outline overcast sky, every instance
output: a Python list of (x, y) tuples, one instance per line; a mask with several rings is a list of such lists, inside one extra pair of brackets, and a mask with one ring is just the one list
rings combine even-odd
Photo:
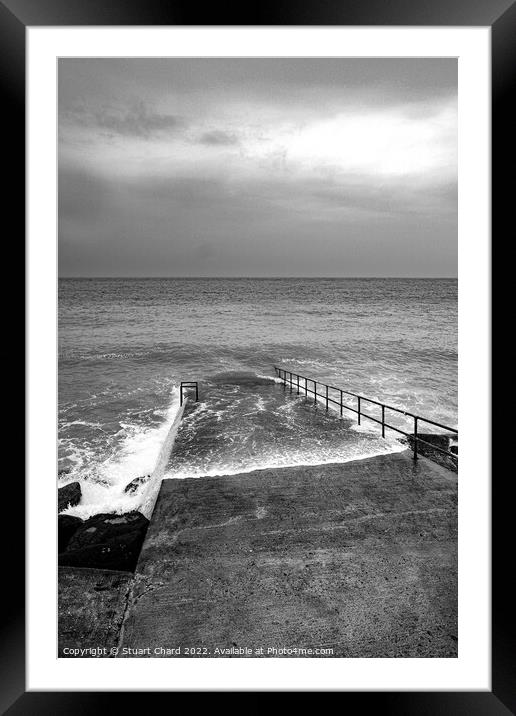
[(61, 276), (457, 276), (457, 65), (454, 59), (63, 59), (59, 61), (59, 268)]

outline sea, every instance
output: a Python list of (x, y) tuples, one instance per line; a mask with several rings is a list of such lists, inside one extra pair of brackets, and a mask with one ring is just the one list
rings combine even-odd
[[(383, 439), (378, 425), (363, 416), (358, 426), (356, 397), (344, 393), (343, 416), (332, 402), (326, 411), (325, 395), (314, 402), (313, 394), (304, 392), (304, 377), (387, 404), (454, 428), (457, 424), (457, 281), (453, 279), (299, 278), (188, 278), (108, 279), (59, 279), (58, 436), (58, 485), (79, 480), (83, 496), (80, 504), (67, 510), (82, 517), (102, 512), (125, 512), (140, 507), (148, 475), (152, 473), (179, 407), (180, 381), (198, 381), (199, 401), (189, 400), (173, 449), (162, 475), (165, 479), (199, 478), (247, 472), (262, 468), (342, 462), (405, 449), (401, 434), (387, 430)], [(387, 410), (386, 421), (410, 432), (411, 418)], [(285, 387), (274, 366), (302, 375), (299, 392), (296, 380)], [(361, 412), (381, 419), (380, 407), (361, 399)], [(126, 492), (127, 485), (137, 477), (145, 478), (136, 491)], [(433, 427), (420, 424), (420, 430), (435, 431)]]

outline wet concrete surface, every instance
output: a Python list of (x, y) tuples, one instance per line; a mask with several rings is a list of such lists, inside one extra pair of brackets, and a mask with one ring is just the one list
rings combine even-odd
[(232, 476), (163, 481), (139, 560), (124, 623), (121, 656), (231, 656), (402, 657), (457, 657), (457, 475), (422, 457), (415, 463), (408, 451), (345, 463), (264, 470)]
[(86, 658), (100, 656), (112, 656), (111, 649), (117, 647), (133, 574), (124, 572), (98, 569), (68, 567), (60, 566), (58, 577), (58, 597), (59, 603), (58, 626), (58, 657), (79, 657)]

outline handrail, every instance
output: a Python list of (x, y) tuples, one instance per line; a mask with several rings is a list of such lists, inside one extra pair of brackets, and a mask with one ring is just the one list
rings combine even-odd
[(182, 381), (180, 384), (180, 405), (182, 405), (184, 400), (183, 394), (185, 390), (195, 389), (195, 402), (198, 402), (198, 382), (194, 381)]
[[(330, 403), (340, 406), (340, 415), (343, 416), (343, 408), (357, 414), (359, 426), (362, 416), (382, 426), (382, 437), (385, 437), (385, 428), (393, 430), (413, 440), (413, 458), (418, 460), (418, 448), (420, 444), (427, 445), (436, 451), (444, 454), (458, 461), (458, 455), (425, 440), (418, 435), (418, 424), (422, 422), (448, 431), (458, 436), (458, 430), (413, 413), (338, 387), (319, 382), (312, 378), (306, 377), (289, 370), (274, 365), (275, 370), (286, 387), (289, 382), (291, 389), (297, 385), (297, 395), (302, 388), (306, 395), (313, 394), (315, 404), (318, 397), (325, 399), (327, 411)], [(414, 423), (414, 434), (406, 432), (395, 426), (388, 424), (385, 420), (385, 410), (390, 410), (413, 419)], [(382, 408), (382, 416), (381, 420), (365, 413), (361, 409), (362, 400)], [(356, 409), (343, 403), (343, 394), (355, 397), (358, 401)], [(340, 392), (340, 400), (336, 400), (329, 395), (329, 390)], [(324, 394), (316, 392), (318, 384), (326, 389)], [(300, 379), (304, 381), (304, 386), (300, 386)], [(313, 388), (308, 387), (309, 382), (313, 384)]]

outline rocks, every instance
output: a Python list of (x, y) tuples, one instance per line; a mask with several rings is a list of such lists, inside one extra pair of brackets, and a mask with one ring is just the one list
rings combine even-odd
[[(457, 471), (457, 459), (443, 453), (442, 449), (458, 455), (458, 449), (456, 445), (451, 446), (451, 442), (457, 439), (456, 433), (422, 433), (418, 432), (418, 444), (417, 448), (418, 454), (428, 458), (441, 465), (455, 472)], [(414, 446), (414, 435), (407, 436), (407, 443), (412, 450)]]
[[(451, 439), (455, 437), (455, 434), (445, 433), (424, 433), (418, 432), (418, 438), (421, 440), (436, 446), (443, 449), (448, 450), (450, 443)], [(423, 445), (422, 445), (422, 447), (428, 447)]]
[(134, 479), (129, 483), (126, 486), (124, 490), (125, 493), (134, 493), (138, 490), (141, 485), (146, 483), (150, 479), (150, 475), (144, 475), (146, 476), (141, 476)]
[(82, 494), (80, 484), (79, 482), (71, 482), (58, 489), (58, 512), (60, 513), (68, 507), (77, 505), (80, 501)]
[(111, 514), (97, 514), (85, 521), (72, 536), (65, 551), (59, 555), (59, 564), (78, 567), (90, 567), (126, 571), (134, 571), (149, 522), (141, 513), (134, 511), (123, 515)]
[(60, 553), (65, 550), (72, 536), (83, 523), (84, 522), (80, 518), (69, 515), (58, 515), (58, 552)]

